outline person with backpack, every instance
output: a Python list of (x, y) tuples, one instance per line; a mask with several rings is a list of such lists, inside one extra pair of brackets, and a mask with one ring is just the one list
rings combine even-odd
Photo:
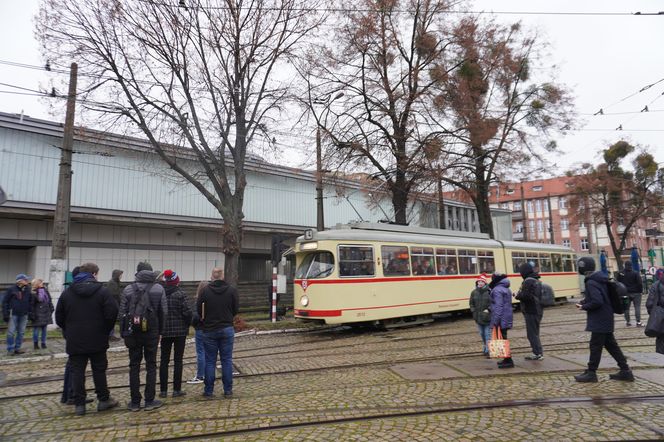
[[(653, 285), (650, 287), (646, 304), (646, 308), (649, 315), (650, 315), (653, 307), (657, 305), (664, 306), (664, 269), (656, 269)], [(655, 347), (657, 353), (664, 354), (664, 335), (656, 336)]]
[(470, 310), (478, 328), (483, 344), (483, 355), (488, 358), (489, 352), (487, 344), (491, 337), (491, 329), (490, 324), (491, 320), (490, 303), (491, 305), (490, 291), (487, 282), (487, 278), (485, 274), (481, 274), (477, 279), (475, 283), (476, 287), (471, 293), (469, 301)]
[(525, 360), (543, 360), (543, 350), (540, 338), (540, 326), (543, 315), (543, 309), (541, 300), (542, 296), (542, 287), (539, 274), (535, 272), (533, 267), (530, 263), (526, 262), (519, 267), (519, 271), (523, 281), (520, 288), (515, 297), (521, 304), (521, 309), (525, 320), (527, 336), (532, 350), (532, 354), (526, 356)]
[(192, 317), (192, 313), (188, 303), (186, 294), (179, 288), (180, 278), (173, 270), (168, 269), (163, 272), (163, 276), (165, 283), (165, 291), (168, 307), (161, 343), (161, 354), (159, 371), (160, 385), (160, 392), (159, 397), (163, 398), (167, 397), (169, 367), (171, 348), (174, 352), (173, 389), (172, 397), (180, 397), (186, 394), (182, 389), (183, 358), (187, 336)]
[(642, 327), (643, 325), (641, 321), (641, 304), (643, 288), (642, 281), (640, 274), (634, 271), (630, 261), (624, 261), (624, 271), (618, 275), (618, 281), (624, 284), (628, 293), (629, 303), (625, 307), (625, 311), (624, 315), (626, 322), (626, 326), (629, 327), (632, 325), (630, 321), (630, 304), (634, 304), (635, 318), (637, 327)]
[(578, 260), (577, 267), (580, 274), (585, 276), (585, 297), (575, 306), (579, 309), (587, 312), (587, 322), (586, 331), (592, 332), (589, 344), (590, 350), (588, 369), (581, 374), (574, 377), (576, 381), (585, 383), (598, 381), (596, 372), (600, 363), (603, 348), (605, 348), (618, 364), (620, 371), (609, 376), (611, 380), (634, 381), (634, 377), (625, 357), (614, 336), (614, 308), (609, 296), (609, 283), (608, 276), (600, 271), (595, 271), (595, 260), (591, 257), (583, 257)]
[[(85, 371), (89, 360), (92, 370), (92, 375), (98, 402), (97, 411), (113, 409), (119, 402), (111, 397), (107, 382), (106, 371), (108, 366), (107, 351), (109, 344), (108, 338), (110, 330), (114, 325), (118, 312), (117, 304), (103, 284), (97, 281), (99, 267), (93, 263), (85, 263), (80, 266), (73, 283), (62, 293), (57, 304), (55, 315), (57, 325), (62, 329), (66, 342), (66, 351), (69, 356), (69, 373), (76, 415), (86, 415)], [(67, 375), (65, 371), (65, 392), (68, 396)]]
[(161, 407), (163, 402), (155, 398), (156, 390), (156, 355), (160, 338), (163, 333), (167, 311), (167, 302), (164, 288), (157, 283), (157, 276), (149, 263), (142, 262), (137, 265), (137, 272), (135, 276), (135, 282), (127, 286), (123, 291), (120, 308), (121, 334), (129, 351), (129, 372), (131, 399), (126, 408), (131, 411), (140, 411), (142, 397), (140, 391), (140, 367), (144, 356), (147, 375), (144, 392), (144, 409), (148, 411)]
[[(497, 272), (492, 275), (491, 282), (489, 285), (491, 302), (491, 329), (496, 328), (500, 328), (503, 339), (507, 339), (507, 331), (512, 328), (513, 324), (512, 295), (510, 288), (510, 282), (506, 274)], [(510, 356), (497, 363), (498, 368), (514, 368), (514, 363), (512, 357)]]

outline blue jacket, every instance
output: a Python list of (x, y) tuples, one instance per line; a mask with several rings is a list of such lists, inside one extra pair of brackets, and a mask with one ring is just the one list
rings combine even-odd
[(614, 312), (609, 300), (607, 283), (609, 277), (601, 271), (596, 271), (585, 278), (585, 298), (580, 302), (581, 308), (587, 312), (587, 322), (586, 331), (601, 333), (612, 333), (614, 330)]
[(503, 329), (511, 329), (513, 324), (512, 293), (510, 289), (510, 280), (506, 278), (497, 283), (497, 285), (492, 289), (490, 294), (491, 298), (491, 326), (494, 327), (498, 326)]
[(10, 287), (6, 290), (2, 305), (3, 311), (3, 318), (9, 318), (11, 309), (11, 315), (18, 316), (29, 314), (31, 311), (31, 286), (28, 284), (21, 289), (16, 285)]

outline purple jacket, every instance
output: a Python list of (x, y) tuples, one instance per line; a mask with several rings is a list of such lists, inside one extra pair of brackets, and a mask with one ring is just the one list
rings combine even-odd
[(510, 280), (506, 278), (497, 283), (497, 285), (492, 289), (490, 294), (491, 298), (491, 327), (495, 327), (498, 326), (503, 329), (511, 329), (513, 324), (512, 293), (510, 289)]

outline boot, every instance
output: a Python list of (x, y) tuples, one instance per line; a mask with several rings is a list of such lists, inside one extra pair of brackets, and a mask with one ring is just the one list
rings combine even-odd
[(36, 342), (34, 342), (34, 350), (38, 350), (39, 348), (39, 344)]
[(630, 382), (634, 382), (635, 379), (633, 374), (631, 370), (620, 370), (619, 372), (612, 374), (608, 375), (611, 380), (627, 381)]
[(84, 405), (77, 405), (75, 408), (75, 414), (79, 416), (82, 416), (86, 414), (86, 406)]
[(119, 404), (117, 400), (116, 400), (111, 397), (110, 397), (105, 401), (101, 401), (98, 403), (97, 410), (99, 411), (103, 411), (111, 409), (115, 407)]
[(42, 349), (46, 349), (47, 347), (46, 343), (42, 343), (41, 346)]
[(587, 370), (585, 372), (580, 375), (578, 375), (574, 376), (575, 380), (575, 381), (583, 383), (594, 383), (598, 382), (598, 379), (595, 371)]
[(514, 363), (512, 359), (513, 358), (507, 358), (502, 361), (497, 363), (498, 367), (498, 368), (502, 369), (507, 368), (512, 368), (514, 367)]

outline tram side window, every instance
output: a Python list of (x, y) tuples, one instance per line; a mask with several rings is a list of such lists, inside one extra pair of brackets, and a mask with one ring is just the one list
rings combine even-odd
[(436, 264), (437, 270), (439, 275), (458, 275), (457, 266), (457, 257), (455, 249), (436, 249)]
[(526, 256), (524, 252), (512, 252), (512, 258), (513, 272), (515, 273), (519, 273), (519, 269), (522, 264), (526, 262)]
[(562, 257), (563, 267), (563, 271), (566, 272), (570, 272), (574, 271), (572, 256), (572, 255), (567, 254), (563, 254)]
[(425, 247), (411, 247), (410, 251), (411, 253), (411, 263), (414, 276), (415, 275), (435, 275), (433, 251), (433, 248)]
[(330, 275), (334, 268), (334, 258), (331, 252), (319, 252), (306, 255), (297, 270), (295, 277), (297, 279), (313, 279), (324, 278)]
[(459, 268), (460, 274), (477, 274), (477, 256), (475, 250), (459, 250), (458, 253)]
[(551, 260), (551, 254), (546, 253), (542, 253), (539, 255), (540, 269), (540, 273), (545, 272), (551, 272), (552, 267)]
[(495, 263), (493, 251), (488, 251), (478, 250), (478, 254), (479, 272), (480, 273), (492, 274), (495, 270)]
[(375, 276), (373, 246), (339, 246), (338, 250), (339, 264), (339, 274), (341, 277), (356, 276)]
[(381, 246), (381, 253), (383, 270), (384, 276), (401, 276), (410, 275), (409, 256), (408, 247), (402, 246)]
[(552, 255), (552, 271), (555, 272), (561, 272), (563, 271), (563, 267), (562, 258), (560, 254), (555, 253), (553, 254)]

